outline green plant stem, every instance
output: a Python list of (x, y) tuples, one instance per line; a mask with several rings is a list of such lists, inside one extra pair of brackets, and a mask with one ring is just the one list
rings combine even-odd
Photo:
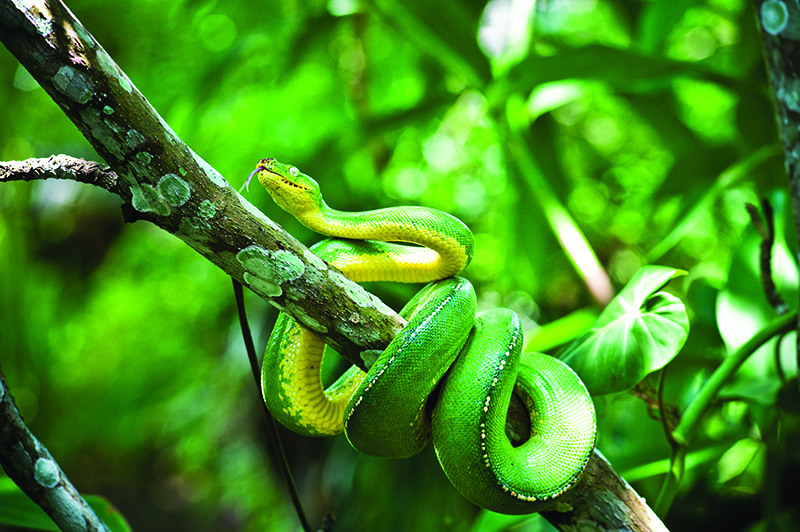
[(670, 468), (664, 481), (654, 507), (657, 514), (663, 517), (671, 506), (683, 475), (685, 460), (691, 436), (699, 425), (703, 417), (716, 401), (723, 388), (731, 379), (739, 368), (748, 358), (773, 337), (788, 333), (795, 328), (797, 321), (797, 311), (793, 311), (774, 319), (731, 355), (727, 357), (706, 382), (687, 408), (672, 435), (672, 452)]
[(591, 295), (600, 306), (605, 307), (614, 295), (609, 277), (586, 238), (566, 208), (559, 199), (540, 167), (531, 154), (520, 132), (506, 119), (504, 123), (506, 127), (506, 145), (511, 158), (516, 164), (532, 195), (538, 203), (553, 233), (576, 271), (584, 281)]
[(682, 446), (687, 446), (694, 431), (709, 408), (713, 405), (722, 389), (730, 380), (743, 362), (757, 350), (773, 337), (790, 332), (796, 324), (797, 316), (797, 311), (792, 311), (773, 320), (752, 337), (733, 354), (727, 357), (706, 382), (687, 408), (673, 434), (676, 441)]
[(258, 393), (258, 400), (264, 416), (269, 438), (293, 505), (303, 528), (304, 532), (313, 532), (305, 514), (279, 435), (277, 425), (274, 418), (268, 410), (265, 403), (261, 397), (261, 387), (259, 366), (252, 337), (246, 315), (243, 292), (243, 286), (237, 279), (232, 279), (240, 326), (248, 357)]
[(664, 392), (666, 377), (667, 365), (660, 370), (657, 394), (660, 421), (668, 442), (672, 448), (675, 444), (673, 432), (666, 408), (666, 405), (664, 401)]

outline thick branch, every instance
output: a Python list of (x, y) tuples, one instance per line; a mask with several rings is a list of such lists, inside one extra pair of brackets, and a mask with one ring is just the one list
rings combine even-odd
[(574, 489), (563, 497), (552, 511), (541, 512), (546, 519), (560, 530), (621, 530), (641, 532), (667, 532), (666, 528), (656, 514), (622, 477), (618, 475), (599, 451), (595, 451), (588, 464), (582, 480)]
[[(789, 179), (796, 234), (800, 239), (800, 137), (797, 133), (800, 129), (800, 56), (800, 7), (796, 1), (755, 0), (769, 78), (776, 110), (778, 128), (783, 148), (786, 169)], [(800, 332), (797, 336), (797, 354), (800, 361)]]

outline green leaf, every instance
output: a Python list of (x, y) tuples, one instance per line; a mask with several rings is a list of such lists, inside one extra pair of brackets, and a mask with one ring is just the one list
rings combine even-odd
[(9, 525), (39, 530), (45, 530), (58, 532), (58, 528), (45, 512), (22, 492), (14, 482), (9, 477), (2, 477), (0, 481), (0, 524)]
[(736, 162), (730, 166), (718, 176), (713, 186), (709, 187), (703, 196), (686, 214), (682, 216), (679, 223), (672, 229), (668, 235), (647, 254), (647, 258), (652, 261), (658, 260), (696, 227), (722, 194), (726, 190), (741, 180), (751, 175), (755, 168), (771, 158), (778, 156), (780, 152), (780, 145), (767, 145), (750, 154), (743, 159)]
[(658, 85), (677, 76), (690, 76), (708, 80), (726, 86), (740, 89), (746, 87), (746, 83), (736, 79), (713, 71), (701, 65), (644, 54), (630, 50), (613, 48), (597, 45), (592, 45), (581, 48), (565, 50), (553, 55), (547, 56), (530, 55), (510, 70), (506, 79), (493, 89), (492, 101), (503, 100), (500, 96), (519, 91), (526, 92), (544, 83), (569, 79), (590, 79), (606, 81), (627, 91), (639, 87)]
[(698, 0), (675, 0), (670, 2), (650, 2), (644, 9), (639, 21), (639, 43), (643, 51), (650, 53), (661, 50), (669, 35), (675, 28), (688, 9), (698, 2)]
[[(670, 468), (670, 459), (663, 459), (657, 461), (646, 463), (620, 472), (620, 474), (627, 482), (636, 482), (641, 480), (666, 474)], [(687, 454), (685, 464), (685, 470), (688, 471), (703, 466), (713, 460), (717, 460), (722, 455), (730, 448), (730, 443), (726, 442), (693, 451)]]
[(580, 309), (568, 315), (530, 331), (526, 331), (526, 339), (524, 351), (544, 352), (569, 342), (586, 333), (595, 323), (598, 317), (596, 311), (592, 309)]
[[(1, 477), (0, 482), (0, 524), (32, 529), (58, 532), (59, 529), (43, 509), (36, 504), (8, 477)], [(131, 532), (132, 530), (122, 515), (113, 506), (109, 501), (102, 497), (94, 495), (83, 496), (86, 501), (99, 517), (108, 527), (113, 532)]]
[(440, 0), (433, 2), (426, 0), (378, 0), (375, 5), (422, 49), (427, 51), (447, 69), (462, 77), (470, 86), (481, 87), (491, 80), (491, 68), (487, 59), (480, 49), (477, 42), (477, 32), (482, 6), (453, 0)]
[(132, 529), (122, 514), (105, 498), (97, 495), (85, 495), (84, 498), (98, 516), (108, 527), (113, 532), (132, 532)]
[(684, 304), (673, 295), (659, 291), (670, 279), (687, 274), (683, 271), (661, 266), (647, 266), (640, 269), (626, 286), (611, 302), (602, 313), (593, 328), (569, 347), (560, 358), (576, 371), (592, 395), (600, 395), (625, 391), (639, 382), (648, 374), (661, 368), (676, 356), (688, 336), (689, 324)]

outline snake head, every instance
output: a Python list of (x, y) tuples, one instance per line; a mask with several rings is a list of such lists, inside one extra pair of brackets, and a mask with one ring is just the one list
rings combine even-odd
[(272, 157), (260, 160), (254, 172), (258, 177), (259, 181), (265, 188), (279, 207), (296, 216), (301, 216), (305, 213), (319, 210), (322, 200), (318, 183), (308, 175), (301, 173), (297, 167), (280, 163)]

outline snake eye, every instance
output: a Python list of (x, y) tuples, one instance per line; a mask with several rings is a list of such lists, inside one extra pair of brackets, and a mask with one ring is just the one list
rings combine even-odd
[(289, 174), (294, 177), (297, 177), (299, 174), (300, 173), (298, 168), (296, 167), (290, 167), (289, 170)]

